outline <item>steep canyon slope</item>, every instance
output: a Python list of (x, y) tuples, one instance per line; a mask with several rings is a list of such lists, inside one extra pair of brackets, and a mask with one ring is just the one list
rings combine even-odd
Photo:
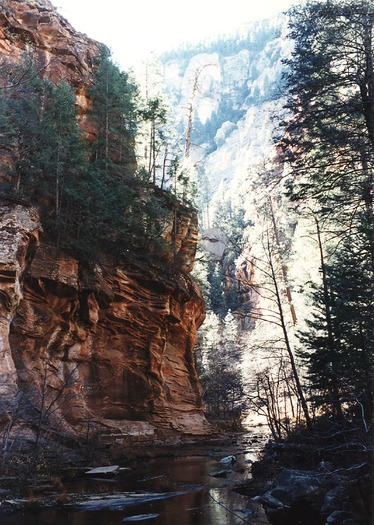
[[(181, 215), (176, 232), (171, 221), (169, 230), (175, 242), (174, 255), (184, 261), (182, 267), (169, 279), (162, 270), (131, 262), (122, 266), (79, 263), (72, 255), (65, 255), (46, 242), (38, 211), (14, 199), (0, 202), (0, 356), (1, 428), (13, 431), (13, 436), (47, 430), (55, 438), (66, 436), (79, 440), (94, 432), (109, 441), (123, 442), (128, 435), (146, 439), (173, 432), (200, 434), (211, 432), (201, 408), (201, 391), (194, 364), (193, 351), (197, 329), (204, 320), (204, 304), (199, 290), (188, 275), (193, 266), (197, 240), (197, 218), (190, 214)], [(91, 81), (92, 61), (98, 51), (98, 43), (77, 32), (56, 11), (48, 0), (7, 1), (0, 9), (0, 56), (6, 63), (16, 63), (25, 52), (31, 54), (42, 72), (55, 82), (66, 81), (75, 87), (82, 128), (89, 134), (94, 131), (84, 115), (88, 106), (87, 89)], [(8, 152), (1, 149), (2, 167), (8, 162)]]
[[(284, 89), (282, 85), (282, 75), (285, 70), (284, 60), (290, 56), (293, 44), (287, 37), (287, 18), (282, 16), (248, 25), (239, 32), (195, 47), (185, 48), (165, 55), (162, 60), (166, 92), (177, 110), (175, 120), (179, 124), (180, 136), (186, 136), (190, 108), (194, 108), (191, 153), (196, 170), (196, 183), (200, 189), (201, 239), (211, 261), (208, 272), (211, 289), (217, 284), (217, 268), (227, 293), (236, 295), (235, 302), (219, 301), (211, 294), (213, 311), (209, 315), (209, 319), (218, 314), (221, 319), (232, 309), (238, 322), (246, 383), (254, 384), (254, 375), (266, 366), (274, 367), (274, 360), (282, 353), (283, 335), (279, 323), (279, 313), (275, 299), (269, 261), (273, 257), (282, 292), (282, 300), (286, 321), (292, 343), (295, 327), (302, 328), (307, 311), (302, 291), (310, 280), (318, 281), (318, 257), (312, 220), (301, 220), (294, 205), (287, 199), (285, 186), (286, 172), (280, 161), (274, 138), (280, 122), (284, 116)], [(269, 254), (269, 239), (273, 239)], [(210, 331), (207, 323), (205, 332)]]

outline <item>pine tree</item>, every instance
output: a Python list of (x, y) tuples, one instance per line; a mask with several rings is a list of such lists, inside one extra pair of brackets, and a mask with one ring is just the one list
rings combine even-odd
[(85, 147), (81, 131), (78, 124), (74, 90), (67, 84), (54, 85), (46, 79), (44, 83), (44, 94), (43, 109), (39, 137), (39, 145), (33, 156), (33, 165), (38, 167), (41, 175), (38, 185), (38, 191), (40, 195), (40, 205), (46, 228), (50, 237), (56, 239), (56, 245), (73, 243), (79, 239), (78, 230), (82, 225), (81, 213), (88, 195), (84, 191), (86, 172), (88, 167), (85, 155)]
[[(343, 417), (343, 410), (352, 412), (357, 418), (362, 419), (368, 424), (372, 420), (373, 412), (374, 344), (373, 346), (374, 285), (365, 247), (362, 243), (364, 238), (355, 236), (345, 241), (326, 266), (325, 288), (317, 287), (313, 294), (315, 307), (313, 317), (308, 320), (308, 331), (300, 335), (305, 349), (300, 353), (308, 368), (308, 376), (312, 400), (317, 407), (323, 407), (337, 416)], [(328, 302), (328, 317), (326, 313), (326, 302)]]
[[(13, 152), (16, 142), (16, 133), (8, 111), (8, 101), (6, 91), (0, 91), (0, 155), (10, 156), (13, 157)], [(11, 162), (3, 162), (0, 171), (0, 190), (5, 193), (11, 193), (12, 171)]]
[[(374, 6), (370, 0), (330, 0), (326, 2), (309, 2), (302, 6), (291, 10), (291, 35), (295, 43), (293, 57), (288, 61), (289, 71), (287, 76), (289, 117), (285, 125), (286, 132), (283, 138), (284, 156), (292, 168), (288, 183), (290, 196), (296, 200), (307, 199), (318, 211), (318, 222), (324, 225), (324, 238), (329, 238), (329, 262), (321, 260), (322, 286), (313, 294), (316, 315), (309, 321), (309, 330), (302, 338), (305, 350), (302, 355), (307, 362), (314, 402), (342, 418), (347, 410), (363, 411), (365, 416), (372, 417), (372, 384), (368, 377), (372, 372), (373, 351), (372, 346), (372, 291), (374, 276), (373, 172), (374, 168), (374, 86), (373, 82), (374, 44), (373, 36), (374, 20)], [(362, 380), (358, 386), (357, 377), (358, 373)]]
[[(372, 2), (367, 0), (343, 1), (332, 0), (327, 2), (310, 2), (303, 6), (291, 10), (291, 36), (295, 43), (294, 55), (288, 62), (289, 72), (287, 76), (289, 118), (285, 124), (286, 133), (283, 137), (284, 154), (293, 169), (289, 181), (290, 195), (294, 198), (314, 197), (318, 202), (325, 216), (329, 215), (337, 233), (342, 234), (357, 223), (362, 217), (361, 211), (365, 211), (372, 222), (373, 197), (374, 139), (374, 86), (372, 80), (374, 55), (373, 24), (374, 8)], [(367, 233), (373, 255), (373, 227)]]
[[(163, 188), (165, 181), (166, 166), (168, 153), (167, 148), (166, 132), (163, 128), (166, 123), (166, 115), (167, 111), (165, 105), (159, 97), (146, 100), (146, 108), (141, 112), (142, 118), (149, 128), (149, 141), (145, 148), (145, 159), (147, 162), (147, 170), (149, 179), (155, 186), (157, 182), (157, 178), (160, 180), (160, 187)], [(162, 149), (164, 152), (164, 157), (161, 164), (159, 159)], [(161, 177), (156, 176), (161, 169)]]
[[(16, 157), (14, 165), (12, 187), (16, 193), (25, 195), (29, 199), (29, 194), (34, 191), (38, 184), (39, 172), (33, 165), (32, 158), (38, 149), (40, 134), (43, 103), (43, 81), (39, 78), (36, 66), (27, 55), (20, 64), (15, 66), (15, 71), (12, 71), (11, 76), (23, 80), (14, 83), (14, 87), (9, 88), (7, 95), (8, 116), (15, 133), (15, 149)], [(12, 84), (10, 78), (8, 83)]]
[(92, 109), (90, 113), (90, 117), (96, 125), (96, 139), (92, 147), (92, 161), (96, 167), (119, 178), (134, 174), (135, 162), (134, 141), (137, 124), (137, 89), (136, 85), (125, 72), (121, 72), (111, 59), (108, 49), (102, 46), (100, 55), (97, 59), (94, 69), (93, 85), (89, 91), (92, 101)]

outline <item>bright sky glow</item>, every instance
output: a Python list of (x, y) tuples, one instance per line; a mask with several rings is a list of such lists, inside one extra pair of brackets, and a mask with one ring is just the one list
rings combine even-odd
[(152, 52), (158, 53), (165, 50), (172, 49), (186, 42), (197, 42), (207, 37), (231, 33), (250, 20), (267, 18), (278, 12), (284, 11), (298, 0), (189, 0), (183, 1), (171, 0), (51, 0), (59, 11), (72, 25), (76, 29), (105, 44), (112, 50), (114, 59), (124, 68), (130, 67)]

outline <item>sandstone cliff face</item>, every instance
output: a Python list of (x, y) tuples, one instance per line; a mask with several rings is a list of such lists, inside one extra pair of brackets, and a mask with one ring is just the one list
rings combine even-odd
[[(35, 418), (47, 428), (79, 438), (88, 438), (93, 431), (106, 436), (108, 441), (123, 441), (128, 434), (150, 439), (167, 430), (203, 435), (211, 430), (203, 415), (200, 399), (200, 388), (194, 364), (193, 353), (197, 329), (204, 319), (204, 307), (200, 293), (187, 274), (192, 268), (197, 239), (197, 219), (185, 213), (180, 217), (175, 242), (175, 254), (184, 266), (171, 280), (157, 271), (131, 264), (126, 267), (83, 267), (74, 259), (57, 253), (54, 247), (40, 241), (42, 228), (36, 211), (18, 204), (0, 203), (0, 427), (15, 419), (15, 411), (29, 422), (28, 428), (35, 428)], [(90, 62), (98, 49), (97, 43), (78, 33), (56, 13), (48, 0), (8, 1), (0, 9), (0, 54), (16, 61), (24, 51), (32, 52), (45, 72), (55, 81), (64, 78), (75, 86), (83, 123), (87, 102), (85, 91), (89, 81)], [(171, 226), (168, 236), (175, 237)]]
[(0, 211), (0, 300), (0, 370), (1, 374), (0, 389), (1, 394), (6, 398), (13, 392), (17, 381), (17, 376), (9, 340), (10, 325), (22, 297), (21, 280), (29, 260), (38, 243), (38, 219), (36, 214), (28, 211), (19, 206), (13, 208), (1, 206)]
[[(200, 403), (200, 389), (193, 358), (196, 331), (205, 316), (200, 292), (184, 272), (172, 280), (138, 267), (124, 268), (83, 268), (74, 259), (56, 254), (55, 248), (38, 242), (40, 228), (35, 211), (18, 206), (3, 206), (0, 211), (1, 257), (0, 265), (1, 351), (0, 373), (3, 410), (7, 400), (7, 410), (21, 393), (28, 398), (29, 410), (44, 411), (51, 424), (79, 436), (86, 435), (88, 427), (109, 434), (115, 434), (118, 441), (125, 435), (156, 436), (158, 429), (172, 429), (184, 433), (201, 434), (209, 431)], [(180, 244), (191, 250), (189, 239), (182, 239)]]
[(99, 44), (85, 35), (76, 31), (65, 19), (58, 14), (49, 0), (5, 0), (0, 7), (0, 58), (15, 61), (20, 60), (25, 53), (33, 57), (43, 75), (47, 75), (52, 81), (57, 82), (63, 79), (75, 87), (78, 107), (80, 111), (82, 128), (86, 130), (89, 135), (92, 131), (92, 126), (85, 120), (85, 115), (89, 102), (86, 96), (86, 91), (90, 81), (90, 70), (93, 59), (99, 50)]

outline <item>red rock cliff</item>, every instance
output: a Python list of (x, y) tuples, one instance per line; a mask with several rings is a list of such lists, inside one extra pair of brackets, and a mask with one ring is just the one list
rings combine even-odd
[[(204, 319), (204, 307), (200, 292), (188, 275), (192, 267), (197, 238), (196, 217), (186, 215), (180, 218), (177, 239), (178, 257), (185, 262), (179, 274), (170, 280), (156, 271), (132, 265), (125, 268), (103, 267), (85, 268), (72, 258), (58, 255), (53, 247), (40, 242), (41, 225), (36, 211), (22, 206), (0, 203), (0, 384), (2, 425), (8, 421), (6, 415), (20, 398), (20, 393), (28, 399), (30, 415), (43, 412), (51, 427), (77, 437), (85, 436), (93, 429), (118, 441), (128, 435), (155, 437), (159, 429), (173, 429), (182, 433), (202, 434), (211, 431), (203, 415), (200, 399), (200, 388), (194, 364), (193, 353), (197, 329)], [(98, 49), (97, 43), (78, 33), (57, 14), (48, 0), (28, 0), (23, 2), (8, 0), (0, 10), (0, 53), (16, 58), (23, 50), (31, 48), (53, 79), (65, 78), (76, 87), (78, 99), (83, 115), (87, 102), (84, 95), (89, 78), (89, 62)]]
[(0, 7), (0, 57), (7, 60), (17, 61), (26, 53), (30, 54), (38, 64), (41, 72), (55, 82), (61, 81), (63, 79), (75, 87), (76, 91), (77, 102), (81, 115), (82, 128), (86, 128), (90, 134), (91, 128), (85, 117), (88, 102), (86, 96), (86, 91), (90, 81), (90, 71), (92, 60), (98, 52), (99, 44), (85, 35), (74, 30), (67, 20), (59, 15), (49, 0), (2, 0)]

